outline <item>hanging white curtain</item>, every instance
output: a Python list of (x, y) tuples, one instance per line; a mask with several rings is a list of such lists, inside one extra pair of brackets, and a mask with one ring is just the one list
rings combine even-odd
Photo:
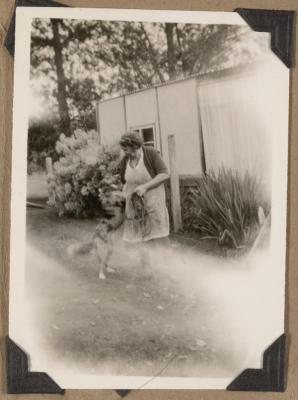
[(272, 82), (269, 69), (262, 63), (247, 70), (228, 75), (224, 75), (198, 81), (199, 110), (201, 118), (205, 155), (207, 171), (217, 171), (222, 167), (244, 175), (247, 171), (268, 186), (270, 186), (271, 172), (271, 148), (270, 129), (273, 119), (269, 117), (272, 112), (272, 93), (268, 88)]

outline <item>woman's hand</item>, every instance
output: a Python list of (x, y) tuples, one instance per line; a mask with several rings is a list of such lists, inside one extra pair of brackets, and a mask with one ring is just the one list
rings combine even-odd
[(169, 179), (169, 175), (166, 173), (161, 173), (157, 175), (153, 178), (153, 179), (145, 184), (137, 186), (134, 191), (136, 193), (140, 196), (143, 196), (147, 191), (152, 189), (153, 188), (157, 187), (164, 182)]
[(145, 186), (146, 185), (140, 185), (136, 187), (134, 191), (137, 195), (141, 197), (146, 193), (147, 189)]

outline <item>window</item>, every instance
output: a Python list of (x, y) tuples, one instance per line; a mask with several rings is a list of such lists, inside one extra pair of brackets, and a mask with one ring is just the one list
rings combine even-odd
[(143, 140), (145, 146), (150, 146), (155, 148), (156, 147), (155, 138), (155, 132), (154, 127), (152, 124), (151, 126), (147, 126), (141, 127), (131, 128), (131, 131), (135, 133), (139, 133), (141, 136)]

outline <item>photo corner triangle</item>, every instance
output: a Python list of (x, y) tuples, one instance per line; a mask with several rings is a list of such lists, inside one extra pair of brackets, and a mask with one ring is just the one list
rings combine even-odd
[(68, 5), (58, 2), (51, 0), (15, 0), (14, 8), (7, 32), (5, 38), (4, 42), (4, 46), (12, 57), (14, 57), (15, 49), (15, 30), (16, 8), (19, 7), (69, 7)]
[(28, 355), (11, 339), (7, 335), (6, 340), (6, 364), (7, 386), (7, 394), (31, 394), (35, 393), (46, 394), (64, 394), (65, 390), (60, 388), (48, 374), (41, 372), (30, 372), (28, 366)]
[(271, 49), (275, 54), (289, 69), (295, 66), (294, 59), (295, 61), (294, 46), (294, 23), (295, 11), (289, 10), (252, 9), (244, 8), (236, 8), (234, 11), (238, 13), (242, 17), (252, 30), (259, 32), (266, 32), (271, 33)]
[(285, 367), (286, 359), (285, 355), (286, 347), (286, 335), (282, 334), (279, 338), (274, 341), (264, 352), (262, 369), (256, 369), (250, 368), (243, 371), (228, 385), (227, 390), (230, 391), (240, 391), (285, 392)]

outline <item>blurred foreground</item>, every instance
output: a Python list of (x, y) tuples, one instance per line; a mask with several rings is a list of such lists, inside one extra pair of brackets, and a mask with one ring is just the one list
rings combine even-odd
[(246, 258), (226, 259), (191, 251), (178, 244), (170, 248), (159, 247), (150, 254), (151, 264), (146, 266), (141, 264), (139, 255), (119, 241), (115, 249), (113, 264), (116, 270), (106, 281), (98, 281), (98, 268), (92, 254), (74, 259), (67, 258), (65, 249), (68, 244), (85, 239), (93, 231), (96, 221), (77, 221), (55, 217), (51, 210), (29, 209), (27, 217), (26, 313), (31, 323), (25, 341), (27, 350), (31, 356), (32, 369), (49, 372), (53, 368), (53, 375), (61, 379), (66, 372), (105, 375), (114, 375), (202, 377), (233, 377), (246, 367), (260, 367), (263, 352), (283, 331), (283, 273), (271, 269), (269, 250), (263, 249)]

